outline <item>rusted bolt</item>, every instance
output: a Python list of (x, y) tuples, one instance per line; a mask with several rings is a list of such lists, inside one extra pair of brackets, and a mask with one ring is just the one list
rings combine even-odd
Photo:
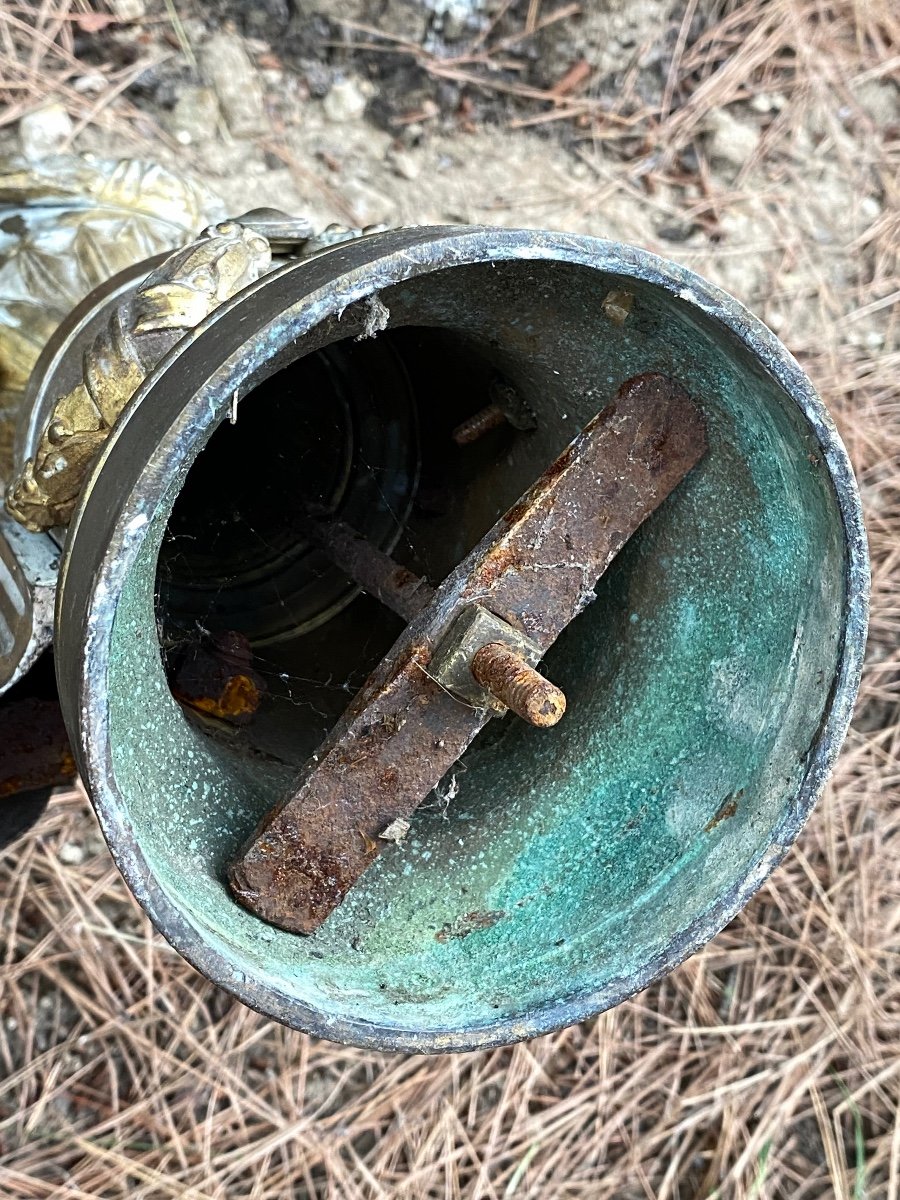
[(490, 384), (488, 393), (489, 403), (455, 428), (452, 435), (454, 441), (461, 446), (473, 443), (492, 430), (506, 424), (519, 431), (533, 430), (537, 424), (535, 415), (518, 391), (506, 379), (496, 378)]
[(470, 444), (478, 440), (488, 432), (506, 423), (508, 419), (504, 410), (497, 404), (490, 404), (480, 410), (457, 426), (454, 430), (452, 436), (455, 443), (461, 446)]
[(319, 518), (318, 513), (311, 513), (307, 531), (312, 539), (334, 564), (364, 590), (407, 621), (411, 621), (433, 598), (434, 590), (428, 582), (400, 565), (386, 553), (370, 543), (356, 531), (340, 521)]
[(564, 714), (566, 707), (565, 694), (526, 662), (524, 658), (506, 646), (492, 642), (480, 648), (473, 657), (471, 669), (477, 682), (520, 717), (534, 726), (548, 728), (554, 726)]

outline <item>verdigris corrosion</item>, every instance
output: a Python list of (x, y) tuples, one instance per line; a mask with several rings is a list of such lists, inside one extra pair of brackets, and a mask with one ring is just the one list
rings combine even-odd
[[(230, 301), (171, 352), (125, 410), (91, 475), (69, 534), (58, 633), (61, 694), (82, 770), (117, 862), (157, 926), (199, 969), (255, 1007), (295, 1026), (355, 1044), (434, 1051), (473, 1048), (532, 1036), (616, 1004), (683, 959), (731, 919), (786, 852), (809, 814), (846, 730), (859, 676), (866, 620), (867, 560), (858, 497), (845, 452), (809, 381), (773, 335), (732, 299), (682, 268), (630, 247), (566, 235), (487, 229), (421, 229), (376, 234), (279, 267)], [(453, 445), (452, 430), (491, 399), (491, 381), (500, 374), (536, 419), (532, 430), (493, 428), (445, 472), (410, 473), (396, 454), (380, 477), (404, 515), (403, 565), (440, 580), (628, 379), (646, 371), (678, 379), (701, 407), (710, 448), (704, 458), (617, 557), (589, 606), (554, 644), (542, 667), (569, 698), (566, 718), (543, 735), (507, 719), (493, 724), (324, 924), (308, 938), (273, 928), (244, 910), (227, 894), (224, 869), (303, 759), (322, 739), (334, 691), (306, 690), (285, 752), (245, 754), (187, 720), (168, 689), (156, 633), (157, 599), (174, 570), (168, 526), (191, 529), (184, 503), (198, 472), (230, 454), (230, 418), (248, 473), (277, 467), (279, 449), (301, 413), (324, 445), (340, 412), (360, 437), (373, 434), (351, 414), (381, 403), (380, 378), (411, 402), (379, 428)], [(376, 648), (380, 621), (360, 596), (294, 645), (293, 679), (313, 678), (318, 645), (361, 658)], [(258, 636), (234, 589), (259, 585), (238, 575), (209, 591), (211, 609)], [(249, 458), (255, 412), (278, 411), (270, 442)], [(329, 380), (336, 400), (309, 401), (311, 380)], [(363, 366), (362, 409), (348, 381)], [(260, 646), (273, 646), (268, 622), (258, 633)], [(354, 487), (353, 458), (339, 487)]]

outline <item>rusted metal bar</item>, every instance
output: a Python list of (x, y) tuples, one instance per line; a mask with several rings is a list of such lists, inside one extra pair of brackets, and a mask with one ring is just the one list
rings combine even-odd
[(310, 535), (336, 566), (368, 593), (407, 621), (418, 615), (433, 599), (435, 590), (427, 581), (400, 565), (386, 553), (377, 548), (349, 526), (339, 521), (310, 520)]
[(387, 843), (380, 835), (398, 818), (406, 819), (453, 765), (492, 715), (491, 710), (466, 706), (434, 681), (428, 667), (450, 625), (468, 605), (480, 604), (524, 634), (543, 653), (592, 598), (596, 583), (622, 545), (662, 502), (706, 452), (705, 427), (699, 411), (679, 383), (659, 374), (644, 374), (625, 382), (614, 398), (442, 584), (425, 610), (409, 625), (296, 782), (292, 792), (267, 814), (228, 872), (234, 897), (260, 917), (291, 932), (312, 933), (338, 904)]

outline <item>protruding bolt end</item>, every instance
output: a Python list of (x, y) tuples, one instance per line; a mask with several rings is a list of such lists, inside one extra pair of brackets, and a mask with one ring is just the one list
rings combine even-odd
[(562, 718), (566, 709), (566, 699), (564, 693), (532, 667), (523, 657), (501, 643), (489, 643), (478, 650), (472, 661), (472, 673), (479, 684), (522, 719), (537, 727), (546, 728), (552, 727)]
[(452, 436), (455, 443), (461, 446), (470, 444), (478, 440), (488, 432), (506, 423), (508, 419), (504, 410), (499, 404), (490, 404), (477, 412), (454, 429)]

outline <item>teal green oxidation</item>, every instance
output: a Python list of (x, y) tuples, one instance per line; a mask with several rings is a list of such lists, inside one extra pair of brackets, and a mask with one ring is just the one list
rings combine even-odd
[[(109, 670), (109, 724), (116, 780), (128, 821), (157, 883), (204, 939), (233, 963), (234, 980), (259, 979), (336, 1021), (366, 1021), (436, 1034), (517, 1021), (547, 1005), (605, 988), (643, 970), (768, 853), (774, 830), (795, 801), (835, 674), (844, 598), (844, 541), (835, 495), (809, 427), (772, 375), (713, 317), (662, 289), (566, 264), (520, 263), (463, 267), (438, 288), (429, 280), (398, 284), (380, 294), (397, 324), (414, 309), (421, 324), (451, 325), (502, 359), (504, 371), (523, 382), (554, 432), (538, 464), (522, 449), (509, 465), (509, 489), (519, 493), (628, 376), (658, 369), (684, 382), (708, 417), (708, 456), (623, 551), (597, 587), (597, 600), (566, 630), (545, 661), (545, 671), (568, 694), (568, 715), (553, 731), (536, 731), (510, 719), (494, 722), (416, 815), (406, 841), (388, 849), (316, 935), (304, 939), (267, 926), (233, 903), (222, 881), (222, 867), (289, 780), (287, 769), (231, 757), (189, 724), (167, 692), (152, 615), (156, 557), (167, 514), (159, 512), (123, 592), (114, 627)], [(616, 285), (637, 292), (632, 317), (620, 328), (602, 316), (600, 301)], [(580, 331), (560, 373), (559, 328)]]

